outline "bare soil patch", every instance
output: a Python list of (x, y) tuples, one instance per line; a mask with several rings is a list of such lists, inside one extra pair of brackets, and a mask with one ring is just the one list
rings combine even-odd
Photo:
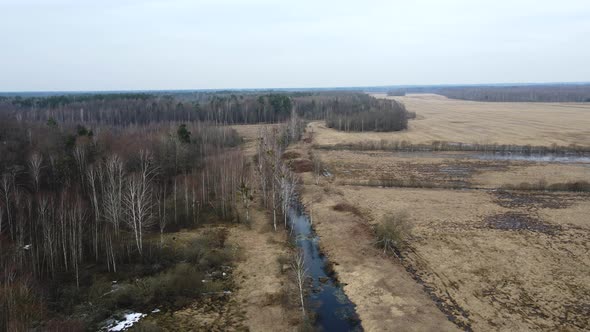
[(559, 228), (558, 226), (547, 224), (527, 213), (507, 212), (505, 213), (489, 216), (484, 219), (484, 226), (493, 229), (512, 231), (524, 231), (522, 230), (545, 233), (553, 235)]
[(569, 207), (574, 203), (584, 199), (587, 195), (560, 193), (536, 192), (526, 192), (497, 190), (492, 193), (495, 197), (495, 202), (499, 205), (506, 208), (526, 208), (527, 210), (538, 209), (563, 209)]

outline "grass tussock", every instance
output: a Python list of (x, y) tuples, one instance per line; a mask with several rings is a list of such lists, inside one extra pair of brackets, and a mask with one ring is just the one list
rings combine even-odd
[(380, 223), (375, 227), (375, 231), (377, 239), (376, 244), (379, 248), (383, 249), (383, 253), (386, 254), (390, 252), (400, 257), (407, 248), (413, 226), (409, 219), (409, 215), (407, 213), (402, 211), (403, 212), (391, 213), (385, 215)]
[(358, 217), (362, 217), (362, 213), (359, 209), (359, 208), (351, 204), (342, 202), (335, 205), (331, 208), (335, 211), (342, 212), (348, 212)]

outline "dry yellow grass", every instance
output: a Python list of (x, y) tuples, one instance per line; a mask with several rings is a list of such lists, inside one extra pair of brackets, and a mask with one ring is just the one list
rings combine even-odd
[(228, 241), (238, 246), (243, 254), (245, 260), (238, 263), (235, 272), (235, 278), (238, 288), (236, 300), (246, 313), (246, 320), (244, 324), (252, 331), (296, 331), (299, 315), (298, 308), (288, 308), (280, 303), (269, 303), (268, 298), (279, 297), (284, 292), (289, 282), (287, 275), (281, 273), (277, 257), (289, 255), (289, 252), (285, 245), (287, 241), (287, 234), (272, 231), (270, 222), (264, 212), (256, 209), (251, 209), (251, 227), (241, 226), (230, 229)]
[[(552, 331), (561, 328), (568, 330), (578, 330), (590, 327), (590, 323), (586, 307), (590, 300), (590, 259), (588, 255), (590, 228), (585, 218), (590, 212), (590, 201), (589, 197), (553, 196), (547, 199), (554, 201), (573, 199), (571, 206), (558, 209), (543, 206), (534, 202), (517, 207), (500, 206), (494, 193), (414, 189), (384, 189), (360, 187), (337, 187), (342, 199), (358, 204), (373, 222), (377, 222), (383, 214), (393, 211), (408, 211), (415, 226), (411, 245), (416, 251), (408, 256), (424, 281), (435, 289), (436, 294), (442, 298), (453, 299), (458, 305), (469, 313), (467, 320), (475, 330), (525, 331), (542, 330)], [(548, 225), (561, 227), (554, 235), (540, 232), (492, 229), (484, 225), (486, 218), (508, 212), (523, 213), (540, 219)]]
[(558, 183), (564, 183), (578, 181), (590, 181), (590, 164), (525, 164), (521, 166), (511, 165), (508, 170), (500, 172), (489, 171), (475, 173), (471, 181), (478, 186), (487, 187), (496, 187), (508, 184), (516, 185), (522, 182), (527, 182), (532, 183), (540, 181), (544, 181), (549, 184)]
[(388, 133), (346, 133), (326, 128), (323, 122), (314, 122), (311, 126), (316, 134), (315, 143), (323, 145), (385, 140), (404, 140), (414, 143), (429, 143), (433, 141), (441, 141), (469, 143), (535, 145), (549, 145), (553, 144), (564, 145), (574, 144), (590, 146), (590, 103), (486, 103), (447, 99), (443, 96), (423, 94), (425, 95), (410, 95), (403, 97), (387, 97), (383, 95), (375, 95), (384, 98), (394, 98), (404, 103), (409, 111), (416, 112), (419, 117), (415, 120), (410, 120), (408, 131)]
[[(251, 227), (242, 226), (231, 229), (228, 240), (231, 244), (236, 244), (244, 254), (245, 259), (237, 264), (235, 275), (237, 285), (239, 289), (236, 295), (236, 300), (246, 312), (246, 318), (245, 325), (252, 331), (296, 331), (300, 316), (298, 307), (285, 307), (280, 301), (275, 303), (268, 299), (280, 298), (284, 292), (288, 292), (288, 287), (291, 282), (286, 275), (281, 273), (278, 258), (291, 254), (286, 246), (288, 234), (271, 231), (270, 222), (264, 212), (254, 208), (250, 210), (251, 216)], [(276, 124), (257, 124), (253, 125), (236, 125), (232, 126), (242, 138), (244, 142), (242, 149), (246, 155), (251, 157), (256, 154), (256, 145), (260, 130), (264, 127), (273, 128)]]
[[(580, 331), (590, 329), (590, 316), (588, 312), (590, 300), (590, 224), (587, 217), (590, 213), (590, 195), (577, 193), (510, 192), (483, 190), (451, 190), (408, 188), (381, 188), (343, 185), (339, 183), (390, 177), (410, 177), (439, 184), (457, 181), (468, 186), (495, 188), (504, 184), (544, 180), (550, 183), (590, 179), (589, 164), (561, 164), (520, 161), (492, 161), (469, 159), (453, 159), (443, 153), (427, 156), (403, 157), (396, 153), (377, 151), (336, 151), (312, 150), (334, 176), (322, 179), (317, 186), (310, 175), (305, 176), (305, 200), (314, 202), (316, 228), (331, 260), (340, 263), (337, 269), (349, 286), (344, 290), (356, 304), (366, 329), (388, 329), (379, 325), (380, 320), (409, 328), (428, 329), (429, 323), (410, 313), (420, 295), (400, 291), (386, 282), (373, 282), (384, 279), (401, 280), (398, 260), (378, 260), (374, 251), (367, 247), (366, 234), (359, 230), (364, 223), (377, 224), (385, 214), (398, 211), (407, 211), (414, 226), (411, 243), (404, 264), (410, 266), (440, 300), (449, 305), (458, 322), (467, 323), (474, 331)], [(429, 117), (427, 113), (424, 119), (415, 121), (410, 131), (403, 133), (343, 133), (326, 129), (319, 121), (311, 124), (315, 134), (314, 144), (332, 144), (385, 139), (410, 140), (414, 143), (423, 143), (433, 139), (457, 142), (516, 144), (587, 144), (589, 136), (577, 141), (587, 129), (566, 119), (543, 124), (529, 128), (513, 123), (511, 132), (503, 132), (502, 126), (510, 121), (499, 117), (477, 122), (473, 116), (466, 120), (476, 122), (475, 129), (486, 124), (506, 137), (484, 141), (469, 131), (465, 124), (451, 123), (447, 118), (440, 129), (434, 121), (422, 128), (417, 124)], [(359, 208), (365, 220), (331, 210), (335, 203), (349, 203)], [(432, 96), (424, 96), (415, 103), (465, 103)], [(526, 113), (527, 104), (509, 106), (511, 114), (518, 118), (524, 116), (515, 111), (520, 108)], [(382, 307), (389, 308), (400, 315), (386, 318)], [(588, 123), (577, 110), (573, 120)], [(543, 137), (543, 126), (557, 131)], [(369, 291), (379, 295), (378, 299), (366, 295)], [(447, 113), (459, 116), (456, 111), (447, 109)], [(385, 299), (389, 291), (393, 300)]]
[[(337, 273), (339, 281), (344, 284), (344, 291), (356, 307), (363, 329), (367, 331), (461, 331), (450, 322), (423, 290), (421, 285), (415, 282), (400, 264), (396, 264), (390, 257), (382, 255), (382, 251), (374, 246), (374, 239), (371, 229), (367, 223), (350, 213), (334, 211), (333, 207), (345, 199), (347, 195), (341, 196), (338, 190), (324, 190), (328, 188), (312, 185), (306, 185), (303, 192), (303, 200), (307, 202), (314, 201), (312, 210), (315, 229), (321, 239), (320, 243), (323, 253), (327, 255), (334, 264), (334, 269)], [(312, 182), (308, 176), (305, 183)]]

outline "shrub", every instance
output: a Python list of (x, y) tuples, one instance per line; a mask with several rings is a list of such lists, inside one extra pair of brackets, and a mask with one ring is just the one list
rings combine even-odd
[(310, 172), (314, 170), (314, 166), (311, 160), (307, 159), (295, 159), (297, 160), (292, 160), (290, 164), (290, 168), (294, 171), (292, 172), (299, 173)]
[(178, 303), (181, 298), (193, 298), (201, 292), (203, 287), (202, 281), (204, 274), (195, 267), (186, 263), (181, 263), (170, 269), (157, 275), (137, 282), (135, 288), (137, 293), (141, 295), (146, 303), (159, 304), (167, 302), (170, 303)]
[(131, 307), (134, 308), (139, 307), (144, 304), (146, 298), (142, 298), (142, 295), (145, 295), (145, 293), (140, 291), (135, 285), (124, 285), (119, 289), (114, 292), (114, 302), (117, 307), (122, 309)]
[(409, 220), (409, 215), (405, 212), (399, 212), (397, 213), (391, 213), (384, 216), (380, 224), (375, 227), (375, 230), (377, 239), (376, 244), (383, 249), (384, 254), (390, 251), (399, 256), (407, 247), (409, 238), (411, 234), (412, 225)]
[(87, 330), (83, 322), (76, 320), (50, 320), (44, 328), (44, 331), (51, 332), (81, 332)]

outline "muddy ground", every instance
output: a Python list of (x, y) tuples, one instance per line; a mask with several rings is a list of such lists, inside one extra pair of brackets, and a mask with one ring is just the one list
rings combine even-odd
[(492, 160), (485, 160), (453, 158), (461, 153), (428, 153), (411, 157), (412, 154), (380, 151), (347, 151), (314, 150), (314, 155), (318, 157), (334, 177), (332, 181), (338, 184), (352, 184), (369, 185), (450, 188), (485, 188), (490, 189), (499, 188), (506, 185), (517, 185), (523, 182), (537, 182), (542, 179), (548, 183), (563, 183), (571, 181), (590, 181), (590, 164), (582, 163), (563, 164), (553, 163), (541, 163), (526, 161)]

